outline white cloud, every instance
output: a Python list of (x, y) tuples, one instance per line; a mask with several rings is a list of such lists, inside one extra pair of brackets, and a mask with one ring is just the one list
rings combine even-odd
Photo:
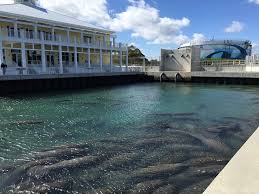
[(11, 4), (15, 1), (12, 0), (0, 0), (0, 4)]
[[(178, 19), (166, 17), (161, 17), (159, 10), (151, 6), (144, 1), (146, 0), (128, 0), (129, 5), (125, 10), (119, 13), (111, 14), (112, 12), (108, 8), (107, 4), (107, 0), (38, 0), (38, 2), (42, 7), (59, 12), (67, 14), (97, 25), (103, 27), (108, 28), (115, 31), (127, 31), (131, 32), (131, 36), (145, 39), (148, 43), (153, 44), (181, 44), (189, 41), (193, 38), (187, 36), (182, 33), (182, 29), (190, 25), (190, 20), (185, 17)], [(10, 0), (0, 0), (0, 4), (4, 1), (12, 1)], [(195, 36), (199, 34), (193, 34), (194, 38), (200, 38)]]
[(181, 33), (181, 29), (188, 26), (190, 24), (190, 20), (186, 18), (179, 19), (175, 19), (164, 17), (160, 17), (159, 12), (156, 8), (151, 7), (150, 5), (146, 4), (144, 0), (129, 0), (130, 4), (127, 9), (123, 12), (116, 14), (112, 20), (110, 24), (110, 28), (117, 31), (121, 31), (128, 30), (132, 31), (132, 37), (141, 37), (150, 42), (155, 44), (172, 43), (176, 43), (183, 38), (185, 38)]
[(249, 0), (250, 4), (251, 3), (259, 4), (259, 0)]
[(244, 24), (242, 22), (236, 21), (232, 21), (232, 22), (226, 29), (225, 27), (225, 32), (230, 33), (240, 32), (243, 31), (244, 27)]

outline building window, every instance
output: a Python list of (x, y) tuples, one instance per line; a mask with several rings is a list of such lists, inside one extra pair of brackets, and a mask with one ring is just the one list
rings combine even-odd
[(69, 64), (69, 53), (67, 52), (63, 52), (62, 55), (62, 62), (65, 64)]
[(84, 43), (92, 43), (92, 37), (90, 36), (85, 36), (83, 37)]
[[(72, 61), (74, 64), (75, 60), (74, 53), (72, 53)], [(77, 52), (77, 62), (79, 62), (79, 54)]]
[(7, 27), (8, 33), (8, 37), (14, 37), (15, 36), (14, 29), (13, 27), (8, 27), (10, 26)]
[(41, 64), (41, 55), (40, 51), (27, 51), (27, 54), (28, 64), (38, 65)]

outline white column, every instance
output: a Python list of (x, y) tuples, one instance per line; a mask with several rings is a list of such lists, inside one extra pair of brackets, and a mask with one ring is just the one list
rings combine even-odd
[(106, 34), (104, 34), (103, 39), (103, 43), (105, 49), (107, 46), (107, 41)]
[(52, 41), (55, 41), (55, 31), (54, 27), (51, 28), (52, 32)]
[(123, 62), (122, 58), (123, 60), (122, 55), (122, 45), (120, 42), (119, 47), (119, 52), (120, 64), (121, 70), (122, 68)]
[(128, 46), (127, 45), (126, 56), (126, 72), (128, 72), (128, 54), (129, 54), (128, 50)]
[(80, 35), (81, 35), (81, 44), (84, 44), (84, 35), (82, 31)]
[(112, 73), (113, 67), (113, 50), (111, 48), (110, 55), (110, 70)]
[(77, 49), (76, 36), (74, 39), (74, 45), (75, 43), (74, 50), (74, 58), (75, 72), (79, 71), (78, 70), (78, 63), (77, 59), (78, 61), (77, 56)]
[(67, 31), (67, 40), (69, 44), (70, 42), (70, 33), (68, 29)]
[(3, 47), (2, 40), (0, 40), (0, 65), (4, 62), (3, 55), (4, 57), (3, 52)]
[(22, 63), (22, 67), (26, 68), (27, 66), (26, 54), (25, 45), (24, 39), (25, 37), (25, 32), (23, 29), (21, 32), (22, 41), (21, 42), (21, 51)]
[(90, 70), (91, 66), (91, 50), (89, 46), (88, 51), (88, 56), (87, 54), (88, 60), (88, 67)]
[(116, 45), (116, 36), (113, 36), (113, 47), (117, 46)]
[(14, 35), (17, 39), (18, 37), (18, 25), (16, 21), (14, 23)]
[(63, 46), (59, 45), (59, 64), (60, 74), (63, 74), (63, 66), (62, 53), (62, 47)]
[(101, 42), (100, 45), (100, 65), (101, 73), (103, 70), (103, 51), (102, 53)]
[(93, 44), (96, 45), (96, 33), (94, 33), (93, 36)]
[(38, 28), (36, 24), (34, 24), (34, 39), (38, 39)]
[(46, 56), (45, 49), (44, 40), (43, 42), (44, 38), (44, 35), (42, 31), (41, 33), (41, 41), (42, 39), (41, 48), (41, 56), (42, 68), (42, 72), (45, 73), (46, 73), (47, 70), (46, 65)]

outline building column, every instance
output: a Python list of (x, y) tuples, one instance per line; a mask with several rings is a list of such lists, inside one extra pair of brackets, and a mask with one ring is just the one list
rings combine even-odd
[(14, 35), (17, 39), (18, 37), (18, 25), (16, 20), (14, 23)]
[(59, 45), (59, 70), (60, 74), (63, 74), (63, 65), (62, 52), (62, 47), (63, 46)]
[(67, 42), (70, 43), (70, 33), (68, 29), (67, 32)]
[(122, 55), (122, 45), (120, 42), (119, 47), (119, 51), (120, 65), (122, 71), (123, 60)]
[(110, 70), (112, 73), (113, 69), (113, 50), (111, 48), (110, 55)]
[(22, 63), (22, 67), (25, 68), (27, 67), (26, 52), (25, 43), (24, 38), (25, 40), (25, 32), (23, 29), (21, 32), (22, 41), (21, 42), (21, 51)]
[(54, 27), (51, 28), (52, 32), (52, 41), (55, 41), (55, 31)]
[(88, 61), (88, 67), (90, 70), (91, 66), (91, 50), (89, 46), (88, 51), (88, 55), (87, 53)]
[(0, 42), (0, 66), (4, 61), (3, 55), (4, 57), (3, 50), (3, 44), (1, 39)]
[(74, 45), (75, 43), (74, 50), (74, 59), (75, 71), (77, 74), (78, 70), (78, 62), (77, 53), (77, 49), (76, 36), (74, 39)]
[(80, 35), (81, 36), (80, 40), (81, 38), (81, 44), (84, 44), (84, 35), (82, 31)]
[(103, 53), (100, 45), (100, 67), (101, 73), (103, 70)]
[(117, 46), (116, 45), (116, 36), (114, 34), (113, 39), (113, 47)]
[(42, 72), (45, 73), (47, 72), (46, 61), (46, 55), (44, 41), (43, 42), (44, 39), (44, 35), (42, 31), (41, 33), (41, 41), (42, 39), (41, 48), (41, 56), (42, 68)]
[(39, 38), (38, 35), (38, 27), (35, 23), (34, 26), (34, 39), (38, 39)]
[(96, 45), (96, 33), (94, 33), (93, 36), (93, 44)]
[(128, 56), (129, 52), (128, 51), (128, 47), (127, 45), (126, 56), (126, 72), (128, 72), (128, 64), (129, 60), (127, 59), (129, 59)]

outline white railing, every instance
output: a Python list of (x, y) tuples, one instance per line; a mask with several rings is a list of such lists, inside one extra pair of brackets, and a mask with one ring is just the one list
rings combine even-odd
[(240, 65), (244, 65), (246, 64), (246, 60), (204, 60), (200, 61), (201, 66), (225, 66)]
[(81, 45), (85, 45), (94, 47), (99, 48), (120, 48), (125, 50), (128, 46), (127, 44), (117, 43), (116, 42), (114, 46), (111, 41), (97, 41), (99, 40), (88, 42), (90, 41), (81, 40), (81, 38), (73, 37), (72, 36), (68, 37), (63, 35), (56, 34), (55, 33), (54, 38), (52, 34), (46, 33), (37, 33), (29, 31), (25, 31), (23, 30), (17, 31), (17, 37), (14, 29), (1, 28), (0, 36), (1, 36), (3, 40), (10, 40), (14, 41), (17, 40), (17, 41), (21, 39), (33, 41), (33, 40), (38, 41), (49, 41), (55, 43), (71, 44), (75, 44), (79, 46)]

